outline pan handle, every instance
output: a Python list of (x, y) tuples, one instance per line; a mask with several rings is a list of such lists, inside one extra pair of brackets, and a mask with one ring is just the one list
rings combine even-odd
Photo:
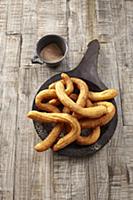
[(97, 85), (102, 89), (108, 88), (103, 84), (98, 75), (97, 68), (98, 55), (99, 53), (100, 45), (97, 39), (96, 39), (92, 41), (88, 44), (88, 47), (86, 52), (80, 63), (75, 69), (70, 72), (70, 73), (78, 76), (84, 79), (86, 79), (92, 82)]

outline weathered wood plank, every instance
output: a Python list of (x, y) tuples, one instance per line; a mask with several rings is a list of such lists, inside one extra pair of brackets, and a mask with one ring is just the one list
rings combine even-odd
[(22, 34), (22, 40), (21, 55), (21, 67), (31, 67), (33, 66), (31, 62), (31, 59), (35, 53), (35, 49), (37, 38), (36, 33), (32, 34)]
[(21, 25), (21, 33), (24, 34), (28, 34), (32, 35), (32, 34), (36, 35), (38, 27), (37, 26), (37, 15), (38, 5), (41, 3), (37, 0), (23, 0), (23, 4), (22, 11), (23, 15), (22, 16), (23, 23)]
[[(105, 83), (108, 87), (114, 87), (118, 89), (120, 84), (119, 81), (118, 65), (117, 61), (115, 44), (115, 36), (114, 34), (115, 30), (114, 23), (113, 23), (115, 20), (112, 14), (114, 12), (113, 8), (117, 7), (118, 8), (117, 12), (119, 13), (121, 6), (120, 8), (116, 6), (118, 2), (114, 1), (97, 1), (96, 8), (97, 6), (96, 18), (97, 16), (97, 29), (98, 37), (101, 43), (101, 49), (99, 63), (99, 72), (100, 76)], [(119, 119), (117, 128), (115, 133), (110, 143), (104, 148), (107, 148), (108, 152), (108, 158), (107, 162), (108, 166), (109, 182), (109, 199), (123, 199), (125, 196), (127, 200), (127, 189), (126, 191), (127, 183), (127, 178), (126, 167), (124, 162), (123, 157), (125, 157), (123, 146), (124, 146), (124, 143), (122, 135), (123, 135), (122, 113), (121, 108), (121, 90), (120, 93), (120, 97), (116, 98), (117, 105), (118, 109)]]
[(103, 149), (92, 157), (89, 160), (88, 174), (89, 180), (88, 185), (89, 195), (91, 200), (95, 200), (100, 199), (98, 200), (106, 199), (104, 200), (109, 199), (109, 178), (107, 159), (108, 160), (107, 154), (107, 150), (108, 149), (104, 148)]
[[(0, 181), (0, 199), (7, 200), (13, 200), (14, 186), (14, 168), (15, 158), (16, 136), (16, 127), (17, 115), (18, 93), (18, 80), (19, 58), (20, 50), (21, 38), (18, 36), (2, 36), (3, 39), (7, 40), (7, 44), (5, 50), (3, 48), (4, 52), (4, 57), (2, 63), (0, 78), (1, 85), (0, 86), (0, 117), (1, 121), (0, 130)], [(14, 47), (12, 52), (12, 46)]]
[(1, 43), (0, 48), (0, 73), (2, 73), (2, 69), (4, 68), (5, 57), (6, 59), (5, 55), (6, 47), (6, 42), (7, 38), (4, 32), (1, 32), (0, 35), (0, 45)]
[[(37, 88), (40, 83), (40, 76), (41, 68), (24, 68), (20, 68), (19, 77), (20, 77), (19, 86), (18, 114), (17, 133), (16, 157), (15, 178), (15, 190), (14, 199), (28, 199), (26, 200), (33, 199), (51, 199), (51, 188), (52, 182), (51, 184), (52, 178), (51, 174), (52, 172), (52, 165), (51, 167), (52, 160), (52, 156), (50, 151), (40, 154), (35, 152), (33, 148), (38, 139), (32, 123), (27, 119), (26, 115), (29, 110), (31, 110), (31, 107), (34, 95)], [(23, 123), (22, 121), (23, 118)]]
[[(112, 2), (111, 0), (112, 16), (114, 27), (114, 41), (116, 52), (116, 60), (118, 68), (119, 82), (121, 94), (121, 96), (123, 123), (125, 125), (132, 125), (132, 111), (131, 113), (132, 107), (132, 82), (133, 78), (132, 76), (133, 72), (131, 68), (132, 64), (131, 56), (132, 54), (132, 46), (131, 46), (133, 41), (132, 38), (131, 30), (132, 24), (132, 2), (124, 1), (123, 0), (116, 2)], [(121, 194), (121, 199), (132, 199), (133, 195), (129, 192), (128, 188), (130, 188), (129, 185), (129, 174), (127, 164), (129, 162), (127, 159), (127, 151), (131, 158), (133, 156), (132, 155), (128, 149), (126, 148), (126, 144), (121, 141), (121, 147), (118, 151), (118, 155), (113, 157), (118, 166), (116, 172), (111, 176), (115, 179), (114, 181), (117, 185), (118, 181), (118, 176), (121, 177), (121, 183), (118, 187), (119, 187)], [(121, 132), (125, 137), (125, 126), (124, 128), (124, 132), (122, 129)], [(112, 190), (112, 196), (114, 195), (113, 194), (115, 190)], [(119, 144), (117, 144), (116, 149), (119, 149), (117, 148)], [(121, 153), (123, 156), (120, 158)], [(130, 130), (133, 129), (129, 127)], [(116, 151), (115, 148), (114, 151)], [(125, 151), (122, 150), (125, 149)], [(120, 198), (119, 196), (118, 199)]]
[(88, 163), (88, 159), (82, 158), (73, 158), (71, 161), (71, 195), (73, 200), (81, 200), (79, 199), (87, 200), (89, 196), (89, 191), (90, 193), (88, 186), (89, 188), (88, 175), (88, 169), (87, 171)]
[[(24, 0), (23, 3), (23, 13), (22, 36), (22, 40), (21, 55), (19, 77), (19, 88), (18, 111), (18, 121), (17, 125), (18, 129), (17, 141), (16, 150), (16, 157), (15, 180), (14, 199), (28, 199), (26, 200), (33, 199), (52, 199), (52, 177), (51, 173), (53, 173), (52, 166), (53, 161), (53, 157), (50, 150), (43, 154), (39, 154), (35, 152), (33, 148), (35, 143), (40, 140), (37, 136), (32, 123), (26, 117), (26, 113), (31, 109), (33, 98), (38, 88), (43, 82), (47, 78), (48, 68), (45, 72), (45, 68), (38, 65), (32, 66), (31, 61), (31, 57), (33, 56), (33, 52), (35, 48), (35, 44), (37, 39), (37, 26), (36, 28), (37, 22), (37, 1), (28, 1)], [(23, 123), (21, 122), (23, 118)]]
[(21, 31), (22, 37), (22, 41), (21, 58), (21, 67), (30, 66), (32, 66), (31, 62), (31, 58), (34, 56), (35, 52), (36, 45), (37, 39), (37, 9), (38, 1), (36, 0), (29, 1), (25, 0), (23, 2), (23, 21)]
[(124, 134), (125, 144), (125, 148), (126, 160), (125, 160), (127, 172), (127, 178), (128, 184), (126, 188), (128, 192), (128, 198), (126, 199), (132, 200), (133, 196), (133, 147), (132, 149), (133, 143), (133, 126), (124, 126)]
[(50, 0), (46, 0), (44, 4), (44, 1), (40, 1), (38, 7), (37, 11), (38, 15), (38, 37), (42, 37), (45, 34), (51, 34), (49, 33), (59, 34), (65, 37), (67, 37), (67, 27), (66, 10), (66, 2), (65, 0), (61, 0), (57, 1), (57, 0), (54, 1)]
[[(115, 43), (116, 49), (117, 61), (119, 69), (119, 74), (121, 93), (122, 102), (123, 114), (123, 121), (124, 125), (132, 125), (133, 123), (133, 112), (132, 114), (133, 106), (132, 102), (133, 94), (133, 71), (132, 67), (133, 63), (132, 59), (133, 53), (133, 37), (132, 33), (133, 25), (133, 1), (122, 1), (118, 3), (117, 2), (117, 7), (112, 11), (114, 11), (112, 14), (114, 17), (115, 32), (116, 38)], [(117, 12), (119, 8), (120, 12)]]
[(70, 159), (67, 157), (60, 156), (56, 155), (54, 155), (53, 176), (54, 176), (53, 183), (53, 190), (54, 194), (53, 194), (52, 198), (58, 200), (58, 199), (63, 200), (70, 200), (71, 198), (71, 166)]
[(0, 32), (5, 32), (6, 31), (7, 19), (8, 4), (8, 0), (1, 0), (0, 3)]
[(20, 34), (21, 32), (22, 16), (22, 12), (23, 0), (9, 0), (8, 3), (8, 7), (7, 22), (7, 30), (6, 30), (8, 34)]

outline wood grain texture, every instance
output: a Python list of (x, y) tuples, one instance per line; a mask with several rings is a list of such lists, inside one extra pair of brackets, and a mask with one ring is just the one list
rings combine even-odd
[(132, 135), (133, 133), (133, 126), (124, 126), (124, 135), (125, 143), (126, 153), (125, 151), (126, 156), (126, 160), (125, 160), (127, 172), (127, 176), (128, 186), (126, 187), (127, 191), (127, 199), (131, 200), (133, 197), (133, 155), (132, 157), (133, 153), (133, 147), (132, 149), (133, 139)]
[[(0, 181), (0, 199), (7, 200), (13, 200), (14, 190), (14, 170), (15, 158), (16, 136), (16, 127), (17, 115), (18, 93), (18, 73), (19, 65), (20, 43), (20, 37), (18, 36), (2, 36), (4, 40), (5, 39), (7, 43), (6, 47), (3, 49), (4, 53), (4, 56), (1, 63), (1, 67), (0, 82), (1, 82), (0, 89), (0, 117), (1, 121), (0, 130)], [(14, 46), (14, 51), (12, 51), (12, 46)]]
[(107, 149), (108, 148), (103, 148), (102, 150), (88, 160), (89, 162), (88, 169), (89, 185), (88, 183), (89, 195), (91, 200), (102, 199), (109, 199), (109, 180), (108, 165), (107, 160), (108, 162)]
[[(116, 3), (115, 2), (107, 1), (100, 1), (96, 3), (97, 10), (96, 15), (98, 39), (100, 40), (101, 44), (101, 48), (99, 62), (99, 72), (100, 76), (105, 83), (108, 87), (114, 87), (119, 89), (120, 84), (119, 80), (118, 65), (116, 58), (115, 37), (114, 32), (115, 30), (113, 24), (114, 19), (112, 13), (114, 12), (113, 7), (115, 7)], [(109, 182), (108, 191), (108, 198), (111, 199), (122, 199), (123, 195), (127, 196), (127, 191), (125, 190), (127, 183), (126, 169), (125, 164), (123, 158), (124, 153), (125, 153), (123, 148), (124, 144), (123, 137), (123, 123), (121, 107), (121, 103), (120, 96), (116, 99), (118, 109), (119, 117), (118, 125), (115, 133), (112, 139), (108, 145), (104, 148), (107, 148), (107, 162), (106, 160), (108, 167), (108, 184)], [(120, 94), (121, 96), (121, 90), (120, 92), (119, 90)], [(102, 200), (102, 196), (101, 194), (101, 198)]]
[(7, 20), (7, 30), (6, 30), (8, 34), (20, 34), (21, 32), (21, 25), (23, 21), (22, 14), (23, 1), (21, 0), (8, 0), (8, 5)]
[(5, 32), (6, 30), (7, 23), (7, 19), (8, 5), (8, 0), (1, 0), (0, 3), (0, 32)]
[(19, 98), (18, 103), (18, 113), (17, 130), (18, 128), (17, 137), (16, 154), (15, 177), (15, 183), (16, 187), (14, 189), (14, 199), (34, 199), (38, 200), (43, 199), (48, 199), (48, 200), (52, 198), (52, 193), (53, 187), (52, 182), (53, 172), (52, 168), (53, 164), (53, 157), (51, 151), (47, 151), (47, 152), (43, 154), (39, 154), (34, 151), (34, 146), (39, 140), (34, 129), (32, 122), (27, 119), (26, 115), (29, 110), (31, 110), (33, 98), (38, 88), (46, 79), (48, 75), (48, 70), (45, 66), (33, 65), (31, 63), (31, 58), (35, 50), (35, 46), (37, 39), (37, 5), (38, 1), (29, 1), (25, 0), (23, 3), (23, 19), (21, 35), (22, 35), (21, 50), (20, 62), (19, 77), (19, 87), (18, 94)]
[(71, 179), (72, 181), (71, 172), (71, 165), (70, 158), (62, 156), (54, 155), (53, 173), (53, 178), (54, 176), (53, 183), (53, 194), (52, 198), (58, 200), (58, 199), (62, 200), (65, 199), (70, 200), (72, 195), (71, 192)]
[(38, 26), (37, 25), (37, 14), (39, 2), (38, 0), (25, 0), (23, 1), (22, 14), (22, 19), (21, 28), (21, 32), (23, 35), (28, 34), (32, 36), (32, 34), (36, 35)]
[[(89, 41), (89, 30), (88, 25), (89, 27), (88, 21), (89, 17), (88, 8), (89, 4), (87, 0), (79, 1), (73, 0), (75, 1), (68, 1), (68, 14), (69, 12), (68, 19), (68, 35), (69, 41), (68, 39), (69, 49), (69, 58), (68, 56), (69, 63), (69, 67), (72, 68), (76, 67), (82, 58), (86, 48)], [(82, 11), (84, 11), (84, 13), (82, 16)]]
[[(133, 37), (132, 33), (133, 23), (133, 1), (119, 1), (121, 2), (117, 3), (117, 7), (115, 8), (113, 13), (115, 32), (116, 37), (115, 42), (116, 51), (118, 67), (119, 71), (120, 86), (121, 92), (121, 97), (123, 112), (123, 121), (124, 125), (132, 125), (133, 123), (133, 112), (132, 114), (133, 106), (132, 102), (133, 94), (133, 67), (132, 69), (133, 62), (132, 58), (133, 54)], [(120, 12), (117, 12), (119, 8)], [(120, 29), (121, 31), (118, 30)]]
[(31, 68), (25, 68), (20, 68), (19, 74), (20, 78), (19, 83), (19, 88), (18, 92), (19, 98), (18, 105), (17, 136), (16, 154), (15, 177), (15, 184), (16, 186), (14, 192), (14, 199), (25, 199), (29, 200), (30, 199), (51, 199), (51, 188), (52, 174), (51, 176), (52, 170), (52, 156), (50, 151), (43, 154), (39, 154), (35, 152), (33, 148), (35, 144), (39, 140), (36, 135), (32, 122), (27, 119), (26, 115), (29, 110), (31, 110), (32, 100), (35, 94), (35, 92), (38, 86), (39, 82), (41, 69)]
[[(133, 142), (132, 136), (133, 128), (133, 106), (132, 102), (133, 96), (133, 70), (132, 66), (133, 44), (133, 1), (129, 0), (81, 0), (44, 0), (0, 0), (0, 79), (1, 83), (0, 88), (0, 184), (0, 199), (5, 200), (100, 200), (118, 200), (133, 199), (133, 154), (132, 150)], [(79, 158), (79, 159), (64, 157), (53, 154), (51, 150), (43, 153), (38, 153), (34, 151), (33, 147), (40, 139), (38, 138), (31, 121), (26, 118), (26, 113), (31, 109), (33, 98), (39, 87), (47, 78), (56, 73), (76, 67), (80, 61), (86, 49), (87, 45), (91, 40), (97, 38), (100, 42), (101, 46), (98, 63), (98, 68), (99, 76), (108, 87), (113, 87), (119, 89), (119, 95), (116, 99), (118, 110), (119, 120), (116, 132), (108, 144), (96, 154), (89, 158)], [(35, 48), (37, 40), (44, 35), (50, 33), (55, 33), (63, 36), (67, 41), (69, 48), (68, 56), (59, 67), (54, 69), (49, 68), (45, 65), (31, 64), (31, 59), (35, 52)]]

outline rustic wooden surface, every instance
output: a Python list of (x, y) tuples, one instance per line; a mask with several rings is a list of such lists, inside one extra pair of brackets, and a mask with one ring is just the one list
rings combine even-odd
[[(133, 98), (133, 0), (127, 0), (58, 0), (0, 0), (0, 103), (0, 200), (133, 200)], [(50, 76), (60, 71), (71, 69), (77, 65), (81, 59), (85, 51), (88, 42), (96, 38), (100, 41), (101, 48), (99, 58), (98, 67), (99, 75), (108, 87), (114, 87), (119, 89), (120, 95), (116, 100), (119, 114), (119, 120), (116, 132), (110, 142), (100, 151), (90, 158), (84, 158), (78, 159), (58, 156), (53, 154), (50, 150), (44, 153), (37, 153), (32, 149), (39, 139), (36, 134), (31, 121), (27, 120), (26, 114), (31, 108), (33, 98), (39, 86)], [(60, 67), (55, 70), (47, 68), (46, 65), (32, 65), (30, 61), (31, 57), (33, 56), (36, 42), (39, 38), (48, 33), (56, 33), (65, 37), (69, 46), (69, 52), (67, 58)]]

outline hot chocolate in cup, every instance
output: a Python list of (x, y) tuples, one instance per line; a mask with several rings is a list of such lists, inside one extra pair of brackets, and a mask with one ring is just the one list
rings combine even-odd
[(46, 35), (40, 39), (37, 43), (36, 48), (36, 54), (32, 59), (32, 63), (37, 63), (41, 64), (45, 63), (49, 66), (56, 66), (60, 64), (66, 56), (68, 49), (68, 47), (64, 38), (58, 35), (52, 34), (48, 35)]

